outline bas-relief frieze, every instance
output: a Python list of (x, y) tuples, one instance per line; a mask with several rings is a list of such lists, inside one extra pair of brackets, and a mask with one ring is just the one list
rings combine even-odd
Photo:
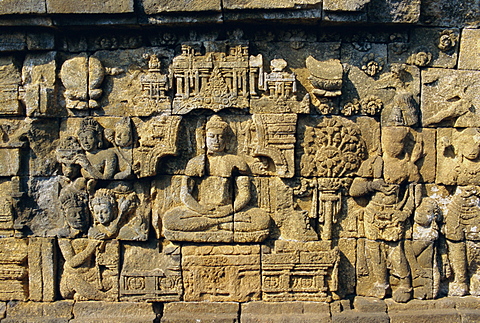
[[(413, 298), (431, 299), (443, 296), (480, 295), (477, 222), (480, 197), (477, 169), (480, 152), (480, 132), (477, 128), (475, 87), (476, 71), (445, 70), (458, 47), (458, 30), (436, 30), (435, 43), (419, 48), (420, 39), (416, 33), (411, 46), (392, 46), (408, 40), (392, 36), (386, 45), (355, 40), (341, 45), (336, 58), (317, 55), (301, 42), (273, 53), (257, 51), (244, 40), (184, 42), (175, 51), (160, 47), (128, 49), (73, 54), (55, 53), (27, 55), (24, 66), (13, 57), (1, 57), (0, 102), (0, 280), (0, 300), (146, 301), (151, 302), (190, 301), (235, 302), (260, 301), (332, 301), (353, 294), (404, 303)], [(43, 150), (34, 144), (47, 127), (55, 132)], [(284, 50), (302, 53), (291, 62), (281, 57)], [(41, 171), (41, 161), (49, 159), (50, 174)], [(48, 127), (31, 121), (34, 117), (45, 121)]]

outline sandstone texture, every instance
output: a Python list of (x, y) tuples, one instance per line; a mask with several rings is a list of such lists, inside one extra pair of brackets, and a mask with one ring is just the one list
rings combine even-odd
[(478, 1), (382, 0), (284, 0), (280, 1), (230, 0), (13, 1), (0, 0), (0, 322), (473, 322), (480, 321), (480, 62)]

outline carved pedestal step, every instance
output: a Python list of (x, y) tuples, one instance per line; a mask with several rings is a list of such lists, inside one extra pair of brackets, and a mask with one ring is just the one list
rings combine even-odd
[[(69, 322), (72, 317), (73, 301), (59, 301), (51, 303), (31, 302), (9, 302), (6, 307), (6, 318), (2, 320), (2, 322), (13, 323), (25, 323), (30, 322), (34, 323), (41, 322), (64, 323)], [(2, 317), (1, 312), (1, 305), (0, 308), (0, 318)]]
[(240, 321), (243, 323), (255, 323), (259, 322), (278, 323), (282, 322), (297, 323), (327, 323), (331, 322), (330, 317), (330, 310), (329, 305), (325, 303), (313, 302), (253, 302), (242, 304)]
[(164, 310), (161, 322), (164, 323), (189, 323), (206, 322), (231, 323), (238, 322), (239, 304), (230, 302), (215, 303), (197, 302), (180, 302), (176, 303), (168, 303), (164, 305)]
[(265, 249), (262, 254), (262, 283), (263, 299), (269, 301), (287, 301), (291, 300), (304, 301), (331, 301), (332, 293), (336, 291), (338, 286), (337, 281), (337, 263), (339, 259), (339, 252), (337, 248), (332, 248), (329, 241), (294, 242), (277, 240), (275, 244), (275, 248), (270, 252)]
[(340, 323), (354, 322), (377, 323), (390, 323), (388, 314), (386, 312), (386, 306), (384, 301), (372, 298), (359, 297), (355, 297), (352, 305), (351, 300), (342, 300), (331, 304), (331, 322)]
[(182, 249), (182, 266), (184, 285), (185, 290), (184, 295), (184, 301), (235, 301), (242, 302), (260, 299), (260, 245), (205, 245), (203, 246), (184, 246)]
[(120, 278), (120, 300), (135, 301), (179, 301), (183, 292), (182, 280), (180, 264), (180, 246), (171, 243), (162, 246), (162, 252), (158, 253), (158, 247), (156, 243), (151, 243), (145, 246), (136, 244), (124, 245), (124, 263)]
[[(453, 298), (451, 299), (444, 299), (423, 301), (417, 300), (413, 300), (405, 304), (401, 304), (393, 302), (389, 300), (384, 301), (387, 305), (391, 323), (396, 323), (441, 322), (474, 322), (478, 321), (478, 311), (476, 314), (476, 320), (465, 320), (466, 318), (460, 309), (461, 308), (467, 309), (473, 305), (467, 301), (462, 305), (462, 299), (458, 298)], [(478, 309), (478, 301), (475, 300)], [(458, 305), (456, 301), (460, 301)]]
[(154, 304), (150, 303), (132, 303), (124, 302), (120, 303), (100, 302), (76, 302), (73, 308), (74, 319), (69, 322), (74, 323), (82, 323), (86, 322), (97, 323), (109, 322), (130, 323), (136, 323), (153, 322), (157, 316), (157, 311)]

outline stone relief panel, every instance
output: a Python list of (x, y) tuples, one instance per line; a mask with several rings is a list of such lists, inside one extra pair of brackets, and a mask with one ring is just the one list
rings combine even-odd
[[(480, 149), (475, 95), (477, 70), (455, 70), (460, 38), (458, 30), (431, 28), (425, 34), (419, 29), (407, 34), (383, 32), (351, 36), (282, 30), (270, 33), (231, 31), (227, 36), (184, 34), (149, 36), (152, 47), (144, 46), (146, 39), (102, 37), (79, 40), (73, 53), (51, 51), (26, 55), (22, 60), (8, 55), (0, 57), (0, 89), (0, 155), (0, 286), (0, 300), (29, 300), (42, 303), (60, 300), (122, 302), (288, 302), (292, 301), (331, 302), (357, 295), (403, 303), (413, 299), (432, 299), (444, 296), (479, 295), (478, 234), (476, 225), (479, 201), (477, 165)], [(426, 34), (432, 36), (425, 48), (420, 48)]]

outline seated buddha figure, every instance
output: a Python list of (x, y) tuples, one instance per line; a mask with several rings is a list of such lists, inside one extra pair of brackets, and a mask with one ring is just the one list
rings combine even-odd
[(180, 199), (183, 205), (168, 210), (163, 216), (163, 229), (165, 237), (172, 241), (213, 242), (259, 242), (268, 237), (270, 218), (266, 211), (249, 205), (251, 199), (250, 180), (247, 175), (249, 170), (245, 161), (240, 157), (226, 152), (226, 136), (229, 125), (218, 116), (214, 114), (206, 124), (206, 153), (193, 158), (187, 163), (185, 174), (181, 183)]

